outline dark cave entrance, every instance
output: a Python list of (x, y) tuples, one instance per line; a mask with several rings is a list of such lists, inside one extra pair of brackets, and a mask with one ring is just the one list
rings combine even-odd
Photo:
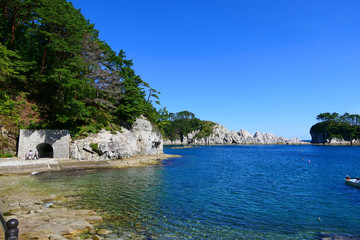
[(39, 156), (39, 158), (53, 158), (53, 148), (50, 144), (46, 143), (40, 143), (42, 144), (38, 144), (36, 148), (38, 152)]

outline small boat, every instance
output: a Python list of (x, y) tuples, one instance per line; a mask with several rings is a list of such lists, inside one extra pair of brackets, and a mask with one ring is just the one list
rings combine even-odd
[(360, 179), (358, 178), (348, 178), (348, 176), (345, 180), (345, 183), (352, 186), (359, 187), (360, 189)]

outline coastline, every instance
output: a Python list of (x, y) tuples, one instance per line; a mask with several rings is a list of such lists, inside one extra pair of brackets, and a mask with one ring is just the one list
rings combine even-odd
[[(102, 217), (95, 212), (91, 210), (80, 209), (76, 210), (71, 210), (60, 205), (60, 203), (72, 201), (76, 201), (76, 198), (71, 199), (70, 195), (68, 196), (64, 193), (67, 197), (57, 194), (47, 194), (46, 191), (34, 188), (28, 188), (28, 175), (10, 175), (8, 176), (0, 176), (1, 185), (0, 186), (0, 198), (2, 205), (2, 211), (6, 220), (14, 218), (19, 221), (19, 239), (70, 239), (82, 233), (89, 233), (94, 229), (95, 225), (103, 222)], [(0, 239), (4, 239), (4, 233), (0, 227)], [(52, 204), (53, 202), (59, 203), (59, 206)]]
[[(232, 146), (236, 146), (259, 145), (311, 145), (314, 143), (306, 142), (301, 142), (297, 143), (213, 143), (209, 144), (201, 143), (192, 144), (178, 143), (172, 143), (165, 144), (163, 145), (169, 147), (169, 146), (173, 147), (184, 146), (180, 148), (188, 148), (196, 146), (228, 146), (226, 145)], [(191, 147), (186, 147), (189, 146)]]
[(70, 159), (47, 159), (31, 160), (27, 160), (16, 158), (0, 159), (0, 174), (25, 174), (34, 172), (47, 171), (72, 170), (70, 169), (86, 169), (109, 168), (139, 167), (149, 165), (160, 164), (162, 160), (182, 156), (176, 155), (166, 154), (162, 154), (154, 155), (138, 155), (120, 159), (119, 160), (99, 161), (82, 161)]
[[(112, 232), (105, 229), (98, 229), (95, 227), (104, 221), (98, 212), (88, 209), (67, 209), (67, 204), (73, 204), (79, 200), (77, 196), (66, 189), (62, 192), (52, 193), (48, 190), (37, 187), (31, 185), (31, 181), (29, 173), (33, 171), (33, 167), (25, 171), (14, 173), (0, 174), (0, 209), (7, 220), (14, 218), (18, 219), (19, 223), (19, 239), (74, 239), (81, 234), (86, 234), (85, 239), (98, 239)], [(156, 155), (135, 156), (118, 160), (99, 163), (86, 161), (83, 162), (67, 160), (59, 161), (57, 168), (51, 168), (46, 171), (56, 171), (76, 169), (126, 168), (131, 167), (140, 167), (161, 164), (161, 160), (177, 157), (182, 157), (178, 155), (162, 154)], [(4, 238), (4, 232), (0, 227), (0, 240)], [(23, 165), (25, 169), (29, 165)]]
[[(164, 144), (164, 146), (171, 146), (171, 148), (189, 148), (197, 146), (227, 146), (227, 145), (231, 146), (235, 146), (262, 145), (296, 145), (312, 145), (316, 146), (320, 145), (327, 146), (360, 146), (360, 143), (342, 142), (344, 143), (335, 142), (317, 143), (305, 142), (302, 142), (298, 143), (243, 143), (239, 144), (235, 143), (221, 144), (186, 144), (180, 143)], [(184, 146), (182, 147), (177, 147), (179, 146)]]

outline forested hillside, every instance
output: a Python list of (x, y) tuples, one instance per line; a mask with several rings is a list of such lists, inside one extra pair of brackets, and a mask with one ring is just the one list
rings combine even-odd
[(214, 123), (210, 121), (204, 121), (199, 119), (192, 113), (188, 111), (183, 111), (176, 113), (168, 113), (165, 108), (160, 111), (162, 117), (161, 122), (161, 129), (165, 138), (173, 141), (179, 139), (182, 141), (185, 136), (196, 130), (200, 131), (196, 134), (195, 138), (202, 138), (208, 136), (212, 133), (213, 129)]
[(322, 113), (317, 116), (318, 123), (312, 126), (309, 133), (313, 136), (316, 136), (323, 140), (336, 138), (345, 140), (350, 141), (356, 139), (360, 139), (360, 115), (354, 114), (345, 113), (341, 115), (335, 112), (333, 113)]
[(5, 138), (0, 133), (0, 155), (9, 152), (16, 153), (16, 136), (20, 128), (69, 129), (73, 138), (85, 136), (90, 132), (94, 133), (104, 128), (110, 131), (117, 131), (120, 126), (129, 127), (139, 116), (143, 115), (155, 125), (165, 137), (172, 140), (181, 138), (194, 130), (200, 130), (199, 137), (211, 134), (213, 123), (199, 120), (194, 114), (187, 111), (176, 113), (169, 113), (165, 108), (157, 110), (153, 104), (159, 104), (159, 92), (152, 88), (135, 73), (132, 61), (127, 59), (124, 51), (114, 52), (108, 44), (99, 38), (99, 33), (94, 27), (90, 20), (85, 19), (81, 12), (73, 7), (72, 3), (62, 0), (1, 0), (0, 25), (0, 127), (1, 131), (6, 131), (11, 138)]
[[(138, 116), (143, 115), (156, 124), (159, 118), (159, 114), (153, 106), (153, 101), (158, 100), (157, 91), (153, 89), (134, 72), (131, 60), (127, 59), (124, 51), (114, 52), (108, 44), (99, 38), (99, 33), (90, 22), (71, 3), (64, 0), (1, 0), (0, 29), (0, 124), (15, 132), (20, 128), (42, 128), (69, 129), (74, 137), (84, 135), (88, 132), (95, 132), (102, 128), (110, 130), (116, 130), (118, 126), (129, 126)], [(2, 142), (2, 150), (6, 143)]]

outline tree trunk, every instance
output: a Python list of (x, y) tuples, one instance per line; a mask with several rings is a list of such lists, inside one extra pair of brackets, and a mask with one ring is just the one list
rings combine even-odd
[(4, 1), (3, 8), (3, 18), (6, 19), (7, 19), (8, 16), (6, 15), (8, 14), (7, 11), (8, 10), (7, 1)]
[(12, 18), (11, 35), (10, 44), (11, 48), (12, 47), (14, 43), (15, 37), (15, 32), (17, 28), (17, 26), (19, 23), (20, 22), (16, 23), (16, 19), (18, 14), (18, 3), (15, 4), (13, 15)]
[(44, 49), (42, 61), (41, 67), (40, 74), (43, 74), (45, 70), (45, 63), (47, 51), (47, 50), (46, 46)]
[(46, 63), (47, 49), (47, 45), (51, 42), (50, 37), (49, 38), (45, 44), (44, 46), (44, 50), (43, 54), (41, 67), (40, 74), (43, 74), (46, 68), (45, 63)]

